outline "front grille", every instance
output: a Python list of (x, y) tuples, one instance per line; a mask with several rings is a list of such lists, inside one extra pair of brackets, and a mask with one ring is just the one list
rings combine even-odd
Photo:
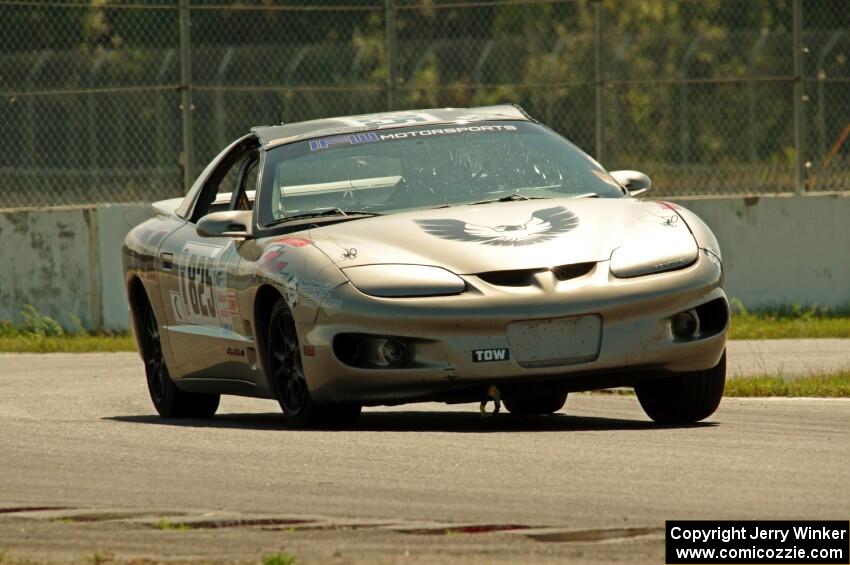
[(500, 286), (517, 287), (530, 286), (534, 284), (534, 274), (550, 270), (558, 281), (564, 281), (580, 277), (587, 274), (593, 270), (595, 263), (591, 262), (557, 266), (550, 269), (543, 268), (512, 270), (495, 271), (480, 273), (477, 276), (486, 282), (493, 285)]
[(495, 271), (477, 274), (477, 276), (488, 283), (499, 286), (509, 286), (514, 287), (529, 286), (533, 284), (533, 275), (546, 269), (523, 269), (521, 270), (513, 270)]

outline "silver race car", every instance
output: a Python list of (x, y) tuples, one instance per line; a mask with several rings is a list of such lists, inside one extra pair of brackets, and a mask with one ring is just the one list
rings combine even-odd
[(675, 204), (634, 198), (650, 189), (649, 177), (634, 171), (607, 171), (575, 146), (515, 106), (411, 111), (337, 118), (256, 128), (227, 147), (208, 165), (185, 197), (154, 203), (155, 216), (128, 233), (123, 249), (125, 279), (136, 336), (155, 409), (164, 417), (211, 417), (222, 393), (278, 399), (287, 419), (295, 426), (345, 425), (354, 421), (363, 406), (424, 401), (467, 402), (498, 400), (513, 414), (549, 414), (563, 408), (568, 392), (632, 385), (645, 412), (656, 422), (695, 422), (714, 413), (725, 384), (725, 345), (729, 314), (718, 242), (698, 216)]

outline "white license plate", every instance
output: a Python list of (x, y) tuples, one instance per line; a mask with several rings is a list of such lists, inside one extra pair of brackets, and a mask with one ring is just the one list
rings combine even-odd
[(601, 340), (602, 321), (600, 315), (588, 315), (577, 317), (513, 322), (508, 325), (507, 332), (513, 355), (520, 365), (526, 367), (534, 367), (566, 365), (590, 361), (598, 357)]

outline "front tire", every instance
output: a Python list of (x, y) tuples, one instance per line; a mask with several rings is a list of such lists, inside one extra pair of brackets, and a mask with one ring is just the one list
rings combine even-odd
[(725, 350), (717, 366), (702, 371), (683, 373), (670, 377), (640, 382), (636, 384), (635, 389), (639, 402), (648, 416), (656, 422), (667, 424), (693, 423), (711, 416), (719, 406), (725, 386), (726, 366), (726, 355)]
[(277, 396), (285, 417), (292, 426), (299, 428), (328, 427), (345, 427), (354, 423), (360, 415), (361, 405), (337, 405), (319, 404), (312, 399), (306, 381), (295, 323), (290, 310), (283, 300), (278, 300), (271, 313), (268, 331), (267, 364), (270, 379), (277, 392)]
[(536, 396), (505, 398), (504, 403), (509, 412), (516, 415), (548, 415), (556, 412), (563, 408), (568, 396), (568, 392), (560, 392), (542, 396)]
[(215, 413), (220, 403), (220, 395), (183, 392), (178, 389), (170, 376), (163, 356), (159, 326), (151, 306), (144, 296), (141, 317), (142, 325), (141, 346), (150, 397), (159, 415), (165, 418), (211, 418)]

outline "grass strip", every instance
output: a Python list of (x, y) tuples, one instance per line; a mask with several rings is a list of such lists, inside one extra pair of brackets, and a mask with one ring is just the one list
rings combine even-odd
[(813, 315), (806, 313), (800, 315), (786, 314), (771, 314), (740, 313), (732, 315), (729, 339), (772, 339), (795, 338), (850, 338), (850, 315)]
[[(780, 375), (765, 375), (746, 377), (735, 377), (727, 378), (723, 397), (755, 398), (762, 397), (810, 398), (850, 398), (850, 370), (841, 372), (795, 377), (788, 377)], [(603, 394), (632, 396), (635, 394), (633, 388), (621, 387), (619, 388), (590, 391), (586, 394)]]
[[(850, 371), (795, 377), (787, 377), (780, 375), (763, 375), (748, 377), (733, 377), (727, 379), (724, 395), (728, 397), (813, 397), (850, 398)], [(131, 335), (127, 334), (113, 335), (20, 336), (9, 337), (5, 336), (0, 337), (0, 353), (16, 352), (21, 353), (44, 353), (61, 352), (72, 353), (136, 351), (135, 343)], [(603, 392), (610, 394), (633, 394), (632, 389), (616, 389)]]
[[(32, 304), (26, 304), (19, 311), (20, 321), (16, 323), (6, 320), (0, 320), (0, 353), (45, 353), (58, 352), (73, 353), (135, 351), (135, 343), (129, 332), (113, 334), (92, 333), (85, 331), (79, 318), (71, 316), (73, 329), (64, 328), (53, 318), (43, 315)], [(733, 299), (731, 305), (733, 313), (728, 339), (826, 338), (850, 338), (850, 310), (834, 311), (813, 306), (806, 308), (793, 306), (768, 312), (749, 312), (741, 302)]]
[(731, 378), (727, 380), (724, 396), (731, 397), (815, 397), (838, 398), (850, 398), (850, 371), (795, 377), (786, 377), (778, 375), (771, 375)]
[[(733, 340), (748, 339), (819, 338), (850, 338), (850, 315), (844, 314), (814, 313), (810, 312), (757, 313), (742, 312), (732, 316), (729, 338)], [(84, 332), (68, 333), (61, 335), (45, 335), (45, 333), (29, 333), (13, 326), (0, 326), (0, 352), (40, 353), (61, 352), (69, 353), (135, 351), (135, 342), (129, 333), (102, 335), (92, 335)]]
[(136, 351), (135, 342), (130, 334), (108, 335), (83, 335), (48, 336), (36, 335), (0, 336), (0, 353), (53, 353), (57, 352), (72, 353)]

